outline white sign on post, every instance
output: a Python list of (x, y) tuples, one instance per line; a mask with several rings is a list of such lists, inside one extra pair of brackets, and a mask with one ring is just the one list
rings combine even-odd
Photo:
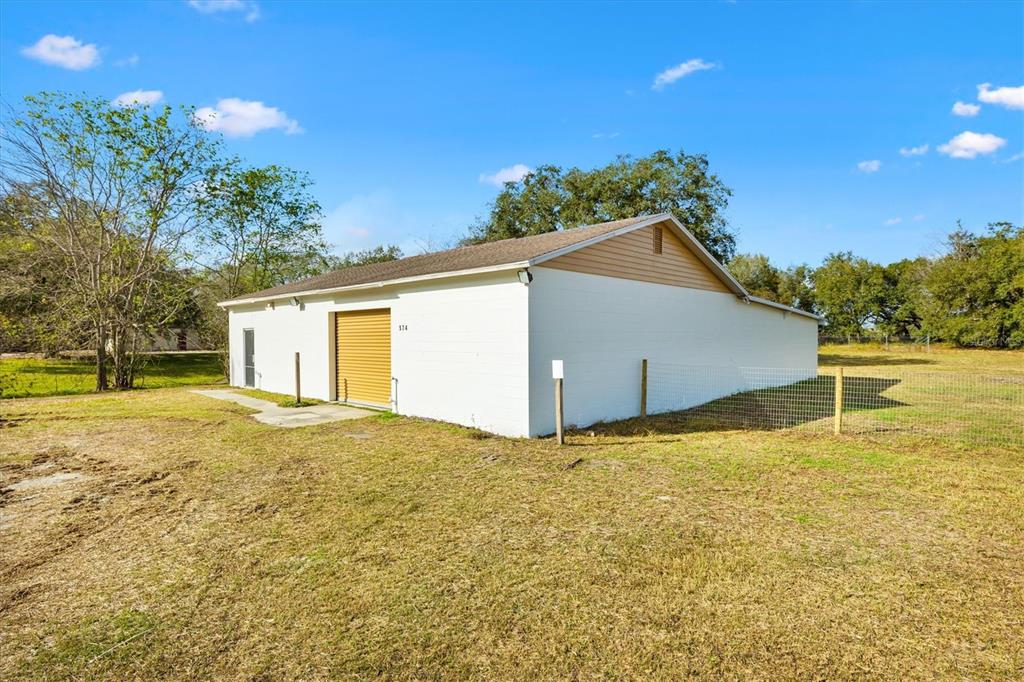
[(563, 360), (552, 360), (552, 377), (555, 379), (564, 379)]

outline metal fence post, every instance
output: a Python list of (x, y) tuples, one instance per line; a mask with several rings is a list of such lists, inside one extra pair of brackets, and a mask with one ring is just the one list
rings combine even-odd
[(558, 445), (564, 445), (565, 441), (564, 434), (564, 421), (563, 398), (563, 378), (555, 378), (555, 399), (556, 421), (556, 437)]
[(843, 391), (844, 375), (842, 367), (838, 367), (835, 382), (835, 399), (834, 434), (840, 434), (842, 430), (843, 402), (844, 398)]
[(647, 417), (647, 396), (648, 374), (648, 359), (642, 359), (641, 372), (641, 391), (640, 414), (641, 419)]
[(295, 351), (295, 400), (297, 405), (301, 403), (300, 367), (300, 353)]

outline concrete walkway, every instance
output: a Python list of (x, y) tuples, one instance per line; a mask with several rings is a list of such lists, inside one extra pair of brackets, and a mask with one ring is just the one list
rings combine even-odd
[(299, 408), (289, 408), (281, 407), (272, 402), (240, 394), (230, 390), (194, 390), (190, 392), (212, 398), (229, 401), (260, 411), (250, 416), (262, 423), (287, 428), (292, 428), (332, 422), (342, 420), (358, 419), (376, 414), (374, 411), (334, 404), (322, 404)]

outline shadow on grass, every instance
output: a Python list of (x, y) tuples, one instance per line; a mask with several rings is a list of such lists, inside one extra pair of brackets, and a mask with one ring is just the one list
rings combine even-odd
[(819, 366), (842, 366), (846, 367), (867, 366), (927, 365), (938, 364), (935, 360), (919, 358), (902, 357), (897, 355), (893, 356), (861, 355), (851, 355), (828, 353), (819, 353), (818, 358)]
[[(825, 375), (784, 386), (750, 391), (729, 396), (685, 410), (658, 414), (643, 418), (638, 417), (614, 422), (596, 424), (581, 431), (591, 431), (598, 435), (627, 436), (649, 434), (675, 434), (705, 431), (740, 430), (766, 431), (787, 429), (824, 419), (831, 419), (834, 415), (835, 376)], [(899, 383), (899, 379), (870, 377), (845, 377), (844, 382), (844, 413), (878, 410), (906, 406), (906, 404), (881, 395), (884, 391)]]

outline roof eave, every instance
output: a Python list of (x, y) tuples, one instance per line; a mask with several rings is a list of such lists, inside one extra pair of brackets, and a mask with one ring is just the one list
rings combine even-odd
[(820, 316), (804, 310), (773, 301), (769, 299), (765, 299), (760, 297), (750, 295), (745, 298), (751, 302), (782, 310), (810, 318), (819, 322), (824, 319)]
[(439, 279), (468, 276), (512, 269), (526, 268), (530, 265), (530, 261), (516, 261), (507, 263), (483, 267), (453, 271), (448, 271), (394, 279), (382, 280), (358, 284), (312, 290), (308, 290), (264, 296), (234, 299), (218, 302), (218, 307), (225, 308), (242, 305), (247, 305), (297, 297), (309, 297), (392, 286)]

